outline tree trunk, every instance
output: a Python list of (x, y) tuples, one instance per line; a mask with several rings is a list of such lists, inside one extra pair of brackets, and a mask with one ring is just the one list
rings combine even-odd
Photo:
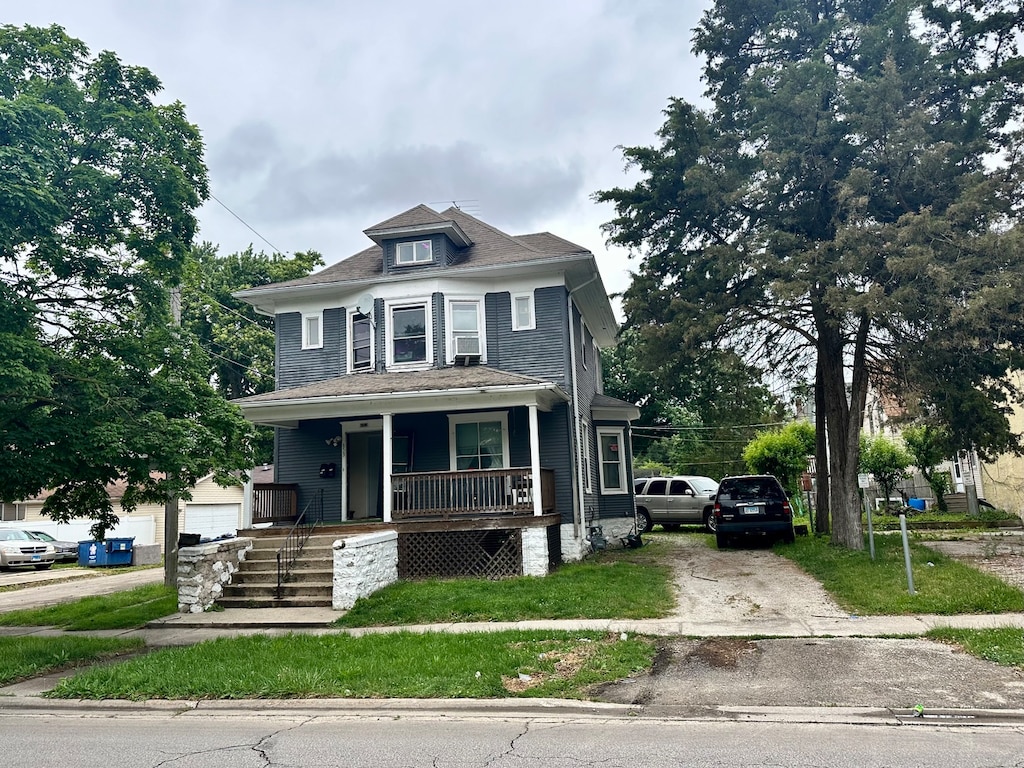
[(825, 405), (822, 368), (819, 360), (816, 366), (815, 388), (814, 392), (815, 404), (815, 444), (816, 482), (815, 533), (820, 534), (826, 534), (830, 532), (829, 507), (830, 503), (828, 444), (826, 432)]
[(859, 467), (859, 442), (867, 389), (866, 344), (870, 322), (866, 315), (860, 315), (854, 349), (851, 388), (848, 397), (844, 374), (844, 346), (840, 323), (822, 307), (815, 313), (818, 329), (818, 358), (822, 372), (829, 454), (830, 507), (832, 519), (832, 543), (850, 549), (859, 550), (864, 548), (857, 478)]

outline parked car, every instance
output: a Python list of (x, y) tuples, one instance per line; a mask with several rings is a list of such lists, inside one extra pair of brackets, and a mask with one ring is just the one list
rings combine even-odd
[(66, 541), (58, 540), (47, 532), (31, 530), (26, 532), (35, 539), (51, 543), (54, 547), (56, 556), (56, 561), (67, 561), (76, 562), (78, 559), (78, 542)]
[(712, 513), (714, 496), (718, 489), (718, 483), (709, 477), (697, 476), (674, 476), (670, 477), (638, 478), (634, 485), (638, 533), (649, 532), (656, 522), (667, 530), (674, 530), (684, 523), (704, 524), (708, 531), (714, 532), (716, 522)]
[(17, 529), (0, 529), (0, 569), (23, 566), (33, 566), (38, 570), (45, 570), (52, 566), (56, 556), (55, 550), (52, 544), (31, 537), (27, 532)]
[(714, 516), (717, 522), (716, 539), (719, 549), (726, 546), (737, 536), (773, 536), (790, 543), (795, 540), (792, 510), (788, 496), (778, 479), (770, 474), (723, 477), (714, 502)]

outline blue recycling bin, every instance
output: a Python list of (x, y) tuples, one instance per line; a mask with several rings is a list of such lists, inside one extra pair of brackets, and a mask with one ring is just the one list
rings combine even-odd
[(131, 565), (132, 561), (134, 536), (129, 538), (109, 538), (103, 541), (88, 540), (79, 542), (78, 559), (79, 565), (89, 567), (116, 566)]
[(104, 543), (107, 551), (107, 565), (114, 566), (131, 565), (132, 561), (134, 536), (127, 538), (107, 538)]
[(920, 510), (922, 511), (926, 509), (926, 503), (925, 499), (919, 498), (908, 498), (908, 506), (916, 510)]

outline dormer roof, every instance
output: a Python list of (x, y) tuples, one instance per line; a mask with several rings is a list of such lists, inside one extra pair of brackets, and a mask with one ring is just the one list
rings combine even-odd
[(428, 236), (434, 234), (445, 234), (457, 247), (464, 248), (474, 245), (472, 241), (456, 221), (441, 215), (422, 204), (363, 231), (366, 235), (378, 245), (382, 246), (385, 240)]

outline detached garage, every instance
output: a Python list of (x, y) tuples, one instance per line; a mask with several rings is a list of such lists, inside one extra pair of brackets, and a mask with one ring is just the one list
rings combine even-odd
[(198, 534), (204, 538), (218, 538), (226, 534), (236, 535), (239, 524), (241, 508), (241, 503), (201, 503), (187, 502), (185, 505), (182, 532)]

